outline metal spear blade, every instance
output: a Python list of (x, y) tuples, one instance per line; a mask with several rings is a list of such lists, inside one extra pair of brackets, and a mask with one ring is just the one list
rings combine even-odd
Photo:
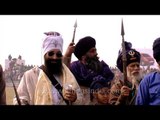
[(121, 35), (124, 36), (125, 35), (123, 23), (123, 19), (122, 18), (121, 27)]

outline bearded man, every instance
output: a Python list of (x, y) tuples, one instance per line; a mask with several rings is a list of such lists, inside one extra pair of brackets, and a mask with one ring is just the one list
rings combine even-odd
[[(26, 104), (33, 105), (71, 105), (69, 104), (75, 105), (79, 105), (83, 104), (82, 101), (83, 95), (81, 90), (74, 76), (70, 70), (68, 68), (62, 61), (63, 55), (62, 56), (63, 48), (63, 39), (61, 35), (57, 32), (49, 32), (49, 34), (45, 33), (46, 35), (43, 42), (42, 46), (44, 59), (44, 64), (39, 67), (35, 67), (30, 70), (26, 71), (23, 76), (17, 89), (18, 94), (22, 105), (28, 105)], [(14, 98), (14, 104), (17, 104), (17, 100), (18, 99)]]
[[(127, 80), (125, 85), (124, 82), (125, 81), (118, 79), (117, 78), (111, 88), (109, 103), (112, 105), (135, 105), (135, 100), (137, 92), (138, 87), (140, 82), (142, 78), (142, 74), (140, 70), (140, 62), (141, 56), (139, 52), (134, 49), (132, 49), (132, 46), (130, 42), (126, 42), (125, 40), (126, 54), (126, 60), (127, 58), (126, 64)], [(117, 60), (117, 66), (119, 70), (123, 73), (123, 55), (122, 51), (119, 51), (119, 54)]]
[(82, 38), (81, 38), (75, 46), (74, 50), (74, 54), (78, 59), (77, 61), (73, 61), (70, 65), (69, 67), (72, 72), (74, 75), (81, 88), (83, 93), (85, 97), (84, 98), (85, 105), (91, 104), (90, 103), (90, 86), (92, 82), (98, 80), (102, 80), (102, 79), (108, 83), (109, 84), (110, 84), (114, 77), (114, 75), (112, 71), (111, 71), (109, 67), (103, 60), (101, 62), (99, 59), (96, 47), (96, 41), (93, 37), (89, 36), (87, 36)]

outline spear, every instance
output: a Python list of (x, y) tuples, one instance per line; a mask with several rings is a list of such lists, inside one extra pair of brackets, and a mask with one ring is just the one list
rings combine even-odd
[(75, 36), (77, 25), (77, 20), (76, 20), (74, 25), (74, 29), (72, 41), (74, 43)]
[[(75, 36), (77, 25), (77, 21), (76, 19), (74, 26), (73, 36), (72, 39), (72, 43), (74, 43)], [(73, 102), (69, 101), (69, 105), (72, 105), (72, 103)], [(72, 86), (67, 86), (70, 87)], [(71, 87), (71, 89), (72, 89), (72, 88)]]
[(71, 60), (72, 54), (74, 50), (74, 42), (75, 36), (77, 25), (77, 21), (76, 19), (74, 26), (73, 37), (71, 42), (68, 47), (66, 54), (65, 52), (65, 57), (63, 57), (67, 59), (63, 59), (63, 61), (65, 64), (66, 65), (69, 67), (70, 67)]
[(123, 19), (122, 20), (121, 25), (121, 29), (122, 43), (122, 55), (123, 65), (123, 69), (124, 81), (124, 85), (127, 85), (127, 73), (126, 66), (127, 62), (126, 64), (127, 60), (126, 55), (126, 49), (124, 39), (125, 31), (124, 33)]
[[(74, 26), (73, 36), (72, 41), (72, 45), (74, 42), (75, 36), (77, 25), (77, 21), (76, 19)], [(71, 60), (71, 58), (72, 54), (70, 57), (70, 62)]]
[(13, 81), (12, 76), (13, 78), (12, 74), (12, 70), (11, 68), (10, 78), (13, 85), (13, 86), (15, 93), (16, 98), (19, 106), (20, 104), (21, 106), (21, 103), (18, 93), (16, 89), (16, 87)]

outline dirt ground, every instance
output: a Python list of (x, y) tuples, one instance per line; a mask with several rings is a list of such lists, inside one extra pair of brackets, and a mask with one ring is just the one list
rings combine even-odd
[(13, 105), (13, 100), (14, 94), (15, 96), (14, 90), (12, 86), (7, 86), (6, 89), (6, 93), (7, 105)]
[[(6, 82), (6, 97), (7, 105), (13, 105), (13, 99), (15, 95), (15, 90), (14, 92), (13, 84), (10, 82)], [(16, 88), (17, 87), (19, 82), (17, 81), (13, 83), (15, 84)]]

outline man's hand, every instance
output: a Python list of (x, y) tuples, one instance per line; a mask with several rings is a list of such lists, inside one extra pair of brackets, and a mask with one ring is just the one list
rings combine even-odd
[(67, 57), (71, 57), (72, 53), (74, 52), (75, 46), (74, 47), (75, 43), (71, 42), (67, 48), (67, 49), (64, 56)]
[(121, 96), (125, 97), (129, 96), (129, 94), (131, 90), (130, 88), (126, 86), (122, 86), (121, 91)]
[(77, 98), (77, 94), (76, 93), (74, 90), (65, 90), (64, 95), (63, 95), (66, 100), (73, 102), (75, 102)]
[(122, 86), (121, 88), (121, 92), (120, 96), (119, 96), (117, 101), (115, 105), (119, 105), (124, 103), (124, 101), (126, 101), (128, 96), (129, 96), (131, 89), (130, 88), (126, 86)]
[(63, 95), (64, 99), (65, 99), (71, 102), (75, 102), (77, 98), (77, 94), (76, 93), (74, 89), (73, 91), (72, 85), (66, 85), (63, 90)]

